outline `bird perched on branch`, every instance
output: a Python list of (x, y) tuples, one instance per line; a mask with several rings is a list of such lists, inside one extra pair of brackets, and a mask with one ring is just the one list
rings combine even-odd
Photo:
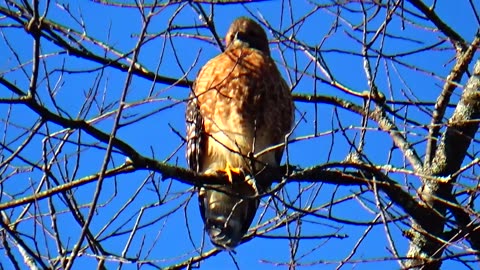
[[(256, 180), (265, 167), (279, 167), (287, 135), (291, 131), (294, 115), (294, 108), (289, 87), (283, 79), (270, 55), (268, 40), (265, 32), (259, 24), (247, 17), (240, 17), (231, 24), (226, 36), (226, 50), (206, 63), (200, 71), (196, 79), (188, 101), (186, 113), (187, 131), (187, 149), (186, 156), (189, 167), (199, 173), (227, 175), (225, 184), (220, 186), (205, 186), (199, 189), (199, 202), (200, 210), (206, 229), (213, 244), (221, 248), (229, 250), (237, 246), (250, 226), (259, 204), (259, 193), (267, 191), (271, 181)], [(265, 150), (276, 145), (271, 151)]]

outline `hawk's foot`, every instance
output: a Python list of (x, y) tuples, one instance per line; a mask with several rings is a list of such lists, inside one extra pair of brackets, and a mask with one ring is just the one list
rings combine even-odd
[(206, 174), (220, 176), (227, 176), (227, 183), (231, 185), (235, 184), (246, 183), (251, 186), (256, 190), (255, 181), (255, 179), (251, 176), (245, 172), (245, 170), (239, 167), (234, 167), (229, 163), (227, 163), (224, 169), (209, 169), (204, 173)]
[(250, 175), (246, 175), (245, 178), (245, 182), (252, 187), (256, 195), (260, 194), (259, 193), (259, 190), (257, 186), (255, 178)]
[(232, 184), (234, 183), (234, 179), (236, 179), (240, 176), (244, 175), (244, 173), (242, 169), (240, 168), (231, 166), (230, 163), (227, 162), (225, 169), (222, 171), (227, 175), (228, 179), (228, 181), (231, 185)]

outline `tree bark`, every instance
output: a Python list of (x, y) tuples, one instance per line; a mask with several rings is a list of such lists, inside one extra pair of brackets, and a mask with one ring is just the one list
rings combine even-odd
[(469, 231), (469, 228), (474, 228), (467, 213), (462, 210), (462, 206), (457, 204), (452, 193), (453, 185), (456, 181), (458, 171), (460, 170), (470, 144), (478, 129), (480, 116), (480, 60), (478, 60), (470, 77), (463, 91), (461, 99), (452, 116), (448, 121), (446, 129), (442, 136), (431, 166), (425, 169), (427, 175), (443, 177), (441, 181), (428, 179), (422, 179), (423, 185), (419, 192), (420, 197), (425, 205), (431, 208), (433, 214), (427, 218), (413, 220), (412, 230), (409, 234), (411, 241), (408, 257), (414, 259), (407, 261), (407, 268), (438, 269), (442, 262), (440, 258), (449, 241), (457, 239), (449, 239), (448, 235), (444, 230), (447, 210), (452, 211), (458, 230), (457, 235), (465, 235), (472, 248), (478, 251), (478, 240), (474, 231)]

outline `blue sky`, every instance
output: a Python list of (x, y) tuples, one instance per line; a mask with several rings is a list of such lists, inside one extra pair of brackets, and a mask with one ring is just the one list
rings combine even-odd
[[(154, 223), (136, 233), (128, 254), (135, 255), (143, 244), (145, 257), (163, 267), (169, 266), (195, 255), (188, 234), (197, 248), (205, 241), (204, 252), (213, 247), (204, 237), (196, 197), (191, 187), (170, 179), (162, 180), (160, 175), (142, 171), (106, 180), (91, 228), (103, 238), (112, 233), (127, 230), (137, 221), (141, 224)], [(141, 153), (173, 165), (186, 166), (181, 139), (172, 129), (184, 135), (184, 101), (190, 89), (155, 82), (135, 76), (128, 89), (127, 104), (134, 105), (125, 110), (122, 123), (130, 123), (118, 131), (118, 136)], [(100, 64), (71, 56), (54, 44), (42, 39), (42, 53), (46, 56), (38, 89), (41, 101), (52, 110), (54, 102), (48, 98), (48, 84), (56, 85), (55, 102), (63, 110), (61, 115), (90, 120), (105, 114), (99, 107), (108, 107), (106, 111), (116, 110), (128, 73), (111, 68), (100, 69)], [(396, 262), (382, 259), (392, 257), (384, 226), (353, 225), (317, 217), (305, 217), (301, 223), (272, 231), (270, 235), (288, 235), (288, 230), (301, 229), (303, 236), (339, 234), (348, 238), (304, 240), (300, 243), (297, 257), (300, 263), (322, 269), (335, 269), (368, 230), (367, 235), (352, 258), (356, 263), (346, 264), (345, 269), (399, 268)], [(199, 15), (188, 5), (181, 9), (175, 5), (159, 9), (148, 28), (148, 33), (153, 39), (142, 46), (138, 61), (142, 66), (163, 76), (193, 80), (201, 66), (221, 51), (206, 28), (198, 33), (206, 39), (193, 39), (194, 29), (175, 30), (178, 36), (171, 38), (160, 34), (167, 29), (167, 22), (176, 14), (172, 25), (191, 26), (200, 24)], [(329, 34), (332, 25), (337, 18), (334, 7), (318, 9), (293, 31), (283, 33), (314, 47), (325, 41), (319, 49), (329, 69), (337, 81), (359, 93), (368, 89), (362, 58), (356, 54), (361, 53), (362, 46), (351, 37), (361, 40), (361, 32), (354, 32), (348, 24), (360, 24), (364, 19), (357, 13), (342, 9), (337, 28)], [(312, 135), (317, 130), (320, 136), (292, 144), (289, 148), (290, 163), (303, 168), (328, 162), (341, 162), (352, 149), (342, 133), (338, 131), (340, 121), (348, 138), (358, 146), (362, 117), (324, 104), (318, 104), (316, 115), (313, 104), (297, 103), (296, 119), (299, 123), (293, 137)], [(123, 53), (133, 50), (142, 27), (141, 17), (138, 9), (99, 4), (92, 1), (61, 1), (50, 6), (47, 19), (81, 32), (81, 27), (69, 14), (85, 23), (86, 35)], [(384, 59), (380, 59), (376, 83), (387, 99), (406, 100), (414, 96), (421, 101), (434, 101), (441, 90), (443, 79), (451, 70), (454, 53), (447, 41), (436, 50), (398, 58), (404, 63), (420, 68), (415, 69)], [(304, 183), (289, 183), (278, 195), (298, 207), (319, 207), (317, 214), (352, 221), (371, 222), (378, 213), (374, 196), (364, 188)], [(246, 5), (218, 5), (213, 8), (215, 28), (222, 39), (234, 17), (253, 14), (266, 20), (272, 28), (284, 31), (293, 21), (297, 21), (315, 8), (311, 1), (296, 1), (292, 8), (287, 1), (264, 1)], [(281, 42), (277, 34), (267, 31), (271, 43), (272, 55), (289, 84), (303, 74), (294, 71), (295, 66), (306, 73), (292, 91), (296, 94), (317, 94), (340, 97), (362, 106), (362, 100), (312, 78), (311, 73), (326, 79), (301, 49), (291, 52)], [(76, 132), (62, 149), (60, 165), (51, 169), (63, 182), (84, 177), (100, 170), (105, 151), (92, 137)], [(385, 38), (383, 48), (384, 54), (398, 54), (421, 48), (439, 41), (445, 37), (432, 29), (432, 24), (406, 14), (407, 18), (421, 24), (416, 26), (395, 16), (388, 28), (389, 34), (414, 39)], [(233, 256), (241, 269), (269, 269), (278, 263), (289, 263), (290, 249), (288, 240), (258, 238), (239, 246)], [(31, 69), (32, 42), (22, 29), (9, 28), (1, 31), (5, 38), (14, 43), (21, 62), (25, 64), (26, 73), (14, 68), (18, 65), (11, 53), (5, 61), (0, 59), (0, 76), (16, 82), (21, 89), (28, 89), (28, 75)], [(366, 138), (365, 153), (374, 164), (411, 168), (398, 149), (390, 152), (393, 145), (389, 135), (377, 130), (375, 123), (369, 122)], [(438, 1), (436, 9), (437, 14), (466, 40), (471, 41), (478, 26), (467, 1)], [(0, 112), (4, 120), (10, 109), (10, 121), (21, 127), (9, 127), (5, 139), (14, 150), (21, 142), (14, 137), (31, 128), (38, 119), (34, 113), (21, 106), (8, 107), (2, 104)], [(39, 170), (16, 175), (4, 184), (5, 192), (11, 194), (36, 187), (43, 175)], [(37, 135), (22, 153), (32, 161), (42, 163), (42, 147), (44, 141), (48, 150), (58, 149), (59, 140)], [(58, 216), (63, 241), (71, 248), (78, 239), (79, 228), (67, 212)], [(407, 229), (408, 219), (388, 226), (399, 254), (404, 255), (409, 247), (402, 231)], [(232, 269), (236, 265), (226, 251), (202, 262), (202, 269)], [(103, 242), (108, 250), (120, 254), (130, 235), (126, 232)], [(79, 204), (89, 204), (97, 185), (90, 184), (75, 189), (74, 194)], [(415, 108), (406, 109), (398, 107), (401, 115), (408, 115), (423, 125), (430, 123), (429, 115)], [(426, 131), (398, 121), (399, 128), (412, 131), (407, 137), (413, 143), (423, 140)], [(97, 101), (87, 113), (79, 113), (88, 91), (97, 90)], [(285, 209), (277, 199), (275, 203), (265, 197), (262, 206), (268, 205), (266, 217), (276, 216), (275, 208), (293, 213), (292, 209)], [(113, 52), (84, 40), (85, 47), (98, 54), (116, 58)], [(393, 179), (416, 188), (419, 183), (415, 177), (394, 173)], [(55, 244), (50, 236), (38, 236), (40, 248), (56, 252)], [(112, 129), (113, 117), (102, 117), (94, 126), (108, 132)], [(19, 230), (31, 235), (36, 223), (28, 219), (20, 223)], [(382, 10), (379, 15), (369, 23), (369, 30), (375, 31), (383, 21), (385, 14)], [(58, 131), (65, 135), (64, 128), (49, 123), (41, 132), (52, 134)], [(125, 159), (124, 155), (115, 153), (110, 168), (120, 165)], [(54, 201), (60, 211), (66, 211), (64, 200), (55, 196)], [(332, 207), (329, 203), (354, 194), (359, 194)], [(79, 262), (92, 266), (95, 260), (85, 255)], [(37, 207), (48, 214), (48, 203), (44, 199)], [(420, 142), (415, 148), (422, 156), (426, 145)], [(77, 156), (76, 140), (82, 140), (81, 155)], [(392, 206), (395, 217), (404, 215), (398, 207)], [(18, 208), (10, 211), (12, 217), (18, 216), (22, 209)], [(9, 51), (3, 39), (0, 43), (0, 51)], [(21, 160), (15, 159), (11, 165), (26, 166)], [(264, 206), (260, 208), (252, 226), (256, 225)], [(379, 201), (388, 206), (388, 197), (380, 196)], [(212, 10), (210, 5), (201, 5), (209, 15)], [(7, 92), (0, 87), (1, 97), (11, 97)], [(360, 10), (360, 4), (349, 4), (352, 10)], [(135, 269), (134, 264), (125, 264), (123, 269)], [(117, 261), (107, 262), (107, 267), (116, 267)], [(81, 207), (81, 212), (86, 216), (89, 207)], [(381, 48), (380, 42), (375, 42), (373, 48)], [(1, 203), (10, 199), (3, 195)], [(458, 101), (458, 92), (451, 99)], [(50, 151), (46, 158), (53, 158)], [(75, 269), (83, 269), (80, 263)], [(45, 217), (46, 224), (52, 221)], [(63, 68), (69, 72), (58, 72)], [(120, 216), (113, 218), (121, 210)]]

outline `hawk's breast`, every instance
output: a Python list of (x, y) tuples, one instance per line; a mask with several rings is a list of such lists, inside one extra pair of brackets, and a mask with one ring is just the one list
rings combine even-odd
[[(227, 162), (234, 167), (244, 168), (251, 171), (249, 159), (245, 157), (250, 153), (257, 153), (270, 146), (284, 142), (286, 133), (290, 131), (293, 115), (293, 105), (289, 89), (280, 74), (271, 58), (258, 50), (246, 48), (237, 48), (222, 53), (208, 62), (200, 72), (195, 83), (194, 91), (203, 120), (204, 130), (208, 135), (207, 148), (207, 154), (204, 158), (201, 171), (224, 169)], [(259, 161), (277, 166), (279, 161), (276, 153), (282, 153), (283, 147), (277, 150), (267, 153), (259, 157)]]

